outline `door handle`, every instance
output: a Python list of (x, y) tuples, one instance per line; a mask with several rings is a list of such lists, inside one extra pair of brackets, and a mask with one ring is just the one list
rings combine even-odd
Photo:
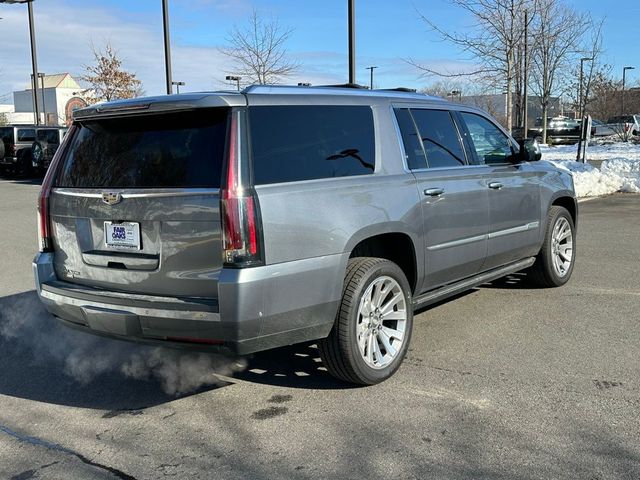
[(488, 185), (489, 188), (497, 190), (501, 189), (503, 186), (503, 184), (499, 182), (490, 182)]
[(436, 187), (438, 188), (429, 188), (424, 190), (424, 194), (427, 196), (438, 196), (444, 193), (444, 189), (442, 188)]

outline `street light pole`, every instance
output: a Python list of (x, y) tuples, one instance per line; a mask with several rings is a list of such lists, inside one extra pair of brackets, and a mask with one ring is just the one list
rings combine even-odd
[(180, 92), (180, 86), (184, 86), (185, 84), (185, 82), (181, 81), (172, 81), (172, 85), (175, 85), (177, 90), (177, 94), (181, 93)]
[(37, 75), (38, 71), (37, 64), (37, 59), (35, 35), (35, 30), (32, 1), (27, 2), (30, 36), (31, 54), (32, 60), (33, 82), (33, 91), (34, 111), (35, 125), (40, 125), (40, 118), (39, 105), (37, 93)]
[(355, 48), (355, 0), (348, 0), (348, 38), (349, 60), (349, 83), (352, 84), (356, 83)]
[(584, 109), (583, 86), (583, 65), (585, 61), (591, 61), (594, 59), (590, 57), (584, 57), (580, 59), (580, 66), (579, 87), (578, 108), (579, 118), (582, 119), (584, 115)]
[(240, 76), (227, 75), (225, 78), (226, 80), (231, 81), (235, 81), (237, 86), (237, 91), (240, 91), (240, 81), (242, 77)]
[(12, 4), (17, 3), (27, 3), (30, 37), (31, 56), (32, 64), (32, 86), (34, 114), (34, 122), (36, 126), (40, 124), (39, 106), (37, 92), (37, 71), (38, 73), (37, 64), (36, 48), (35, 37), (35, 29), (32, 2), (34, 0), (0, 0), (0, 3)]
[(366, 67), (366, 69), (370, 70), (370, 90), (374, 90), (373, 89), (374, 69), (379, 68), (376, 66), (369, 66), (371, 67)]
[(168, 4), (168, 0), (162, 0), (163, 25), (164, 33), (164, 46), (165, 60), (166, 82), (166, 90), (168, 95), (172, 94), (172, 79), (171, 64), (170, 43), (169, 20)]
[(621, 110), (620, 114), (624, 116), (625, 104), (625, 89), (626, 71), (635, 69), (635, 67), (631, 66), (624, 66), (623, 69), (622, 91), (621, 100)]

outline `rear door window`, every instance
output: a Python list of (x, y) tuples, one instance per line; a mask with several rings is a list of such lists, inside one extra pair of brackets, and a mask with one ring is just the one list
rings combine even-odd
[(256, 185), (370, 174), (375, 171), (375, 140), (372, 109), (367, 106), (258, 106), (249, 108), (250, 133), (252, 148), (254, 181)]
[(85, 188), (219, 188), (225, 145), (228, 111), (226, 107), (193, 111), (86, 121), (80, 122), (71, 143), (56, 183), (58, 187)]
[(18, 129), (17, 134), (17, 138), (18, 142), (30, 142), (35, 141), (35, 129)]
[(466, 159), (457, 128), (449, 111), (443, 110), (419, 109), (412, 109), (411, 112), (420, 135), (425, 153), (428, 168), (456, 167), (466, 165)]

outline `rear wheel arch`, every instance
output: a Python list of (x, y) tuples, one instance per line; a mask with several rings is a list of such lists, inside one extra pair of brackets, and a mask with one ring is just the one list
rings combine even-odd
[(391, 232), (370, 236), (358, 242), (351, 251), (349, 258), (364, 257), (370, 257), (386, 259), (398, 265), (405, 275), (410, 286), (412, 293), (416, 293), (418, 274), (415, 243), (407, 233), (397, 232)]

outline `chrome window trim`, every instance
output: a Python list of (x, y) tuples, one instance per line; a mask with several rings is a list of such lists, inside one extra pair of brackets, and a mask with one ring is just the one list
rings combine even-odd
[[(423, 105), (416, 107), (415, 104), (404, 104), (390, 103), (390, 110), (397, 137), (402, 155), (403, 169), (404, 173), (415, 173), (435, 171), (455, 170), (472, 167), (487, 167), (487, 164), (473, 164), (469, 162), (469, 158), (464, 143), (461, 145), (467, 163), (465, 165), (442, 167), (411, 169), (408, 167), (406, 150), (405, 151), (404, 143), (395, 112), (396, 108), (401, 109), (405, 108), (410, 110), (416, 108), (447, 111), (451, 114), (457, 109), (448, 108), (448, 105), (436, 105), (438, 106)], [(461, 140), (460, 132), (455, 121), (452, 116), (453, 125)]]

